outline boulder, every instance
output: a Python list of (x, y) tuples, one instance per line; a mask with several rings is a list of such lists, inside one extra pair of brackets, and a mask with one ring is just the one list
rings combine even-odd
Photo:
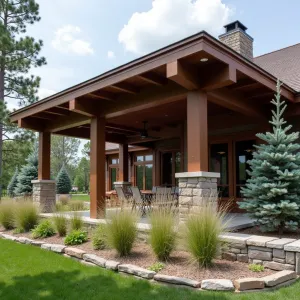
[(199, 281), (192, 280), (187, 278), (178, 277), (174, 276), (163, 275), (161, 274), (157, 274), (154, 276), (154, 280), (158, 281), (163, 282), (180, 285), (184, 285), (193, 287), (198, 288), (202, 285), (201, 284)]
[(66, 247), (64, 250), (64, 252), (70, 256), (75, 257), (81, 259), (83, 258), (83, 256), (86, 252), (80, 249), (72, 247)]
[(281, 271), (271, 275), (263, 277), (262, 279), (264, 280), (266, 286), (271, 287), (275, 286), (282, 283), (296, 278), (297, 277), (296, 272), (292, 271), (290, 271), (284, 270), (286, 271)]
[(240, 291), (250, 290), (255, 289), (263, 289), (265, 285), (264, 280), (260, 278), (243, 278), (241, 279), (235, 280), (234, 283), (235, 287)]
[(153, 279), (153, 278), (156, 273), (156, 272), (145, 269), (134, 265), (128, 264), (122, 264), (118, 265), (118, 270), (119, 272), (123, 272), (128, 274), (132, 274), (136, 276), (148, 279)]
[(84, 260), (88, 262), (92, 263), (101, 267), (105, 267), (107, 260), (94, 254), (84, 254), (83, 257)]
[(118, 265), (121, 263), (116, 261), (111, 260), (107, 260), (105, 264), (105, 268), (107, 269), (114, 270), (114, 271), (118, 270)]

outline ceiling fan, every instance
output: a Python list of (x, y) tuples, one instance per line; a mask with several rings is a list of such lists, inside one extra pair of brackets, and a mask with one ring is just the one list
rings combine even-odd
[(148, 132), (148, 121), (143, 121), (143, 129), (141, 130), (139, 135), (138, 136), (142, 139), (159, 139), (159, 137), (150, 136)]

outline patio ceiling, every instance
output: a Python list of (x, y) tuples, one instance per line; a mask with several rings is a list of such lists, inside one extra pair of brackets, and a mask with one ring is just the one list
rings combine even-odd
[[(128, 136), (134, 135), (141, 130), (143, 121), (149, 121), (149, 129), (155, 129), (181, 122), (186, 119), (186, 109), (185, 100), (187, 92), (191, 90), (200, 89), (207, 91), (210, 103), (208, 109), (208, 115), (220, 114), (232, 111), (257, 118), (265, 118), (265, 107), (275, 90), (276, 78), (209, 35), (205, 31), (157, 51), (111, 71), (19, 110), (11, 114), (11, 120), (18, 123), (19, 127), (35, 130), (84, 138), (89, 138), (89, 124), (92, 117), (104, 117), (106, 121), (106, 137), (107, 141), (119, 143), (125, 142)], [(295, 101), (295, 91), (284, 84), (282, 88), (282, 96), (291, 102)], [(202, 58), (209, 59), (202, 63)]]

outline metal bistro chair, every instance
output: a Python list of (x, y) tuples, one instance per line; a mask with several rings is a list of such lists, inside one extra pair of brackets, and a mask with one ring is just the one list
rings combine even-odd
[(156, 193), (154, 198), (151, 204), (152, 209), (157, 208), (157, 209), (173, 207), (171, 206), (174, 204), (171, 193), (171, 188), (163, 187), (157, 187)]
[(126, 196), (122, 187), (115, 187), (115, 190), (117, 194), (119, 202), (121, 205), (122, 207), (122, 203), (126, 202), (128, 199), (128, 197)]
[(136, 187), (132, 186), (131, 188), (133, 200), (132, 210), (138, 208), (141, 212), (143, 216), (146, 212), (147, 201), (144, 200), (140, 191), (138, 187)]

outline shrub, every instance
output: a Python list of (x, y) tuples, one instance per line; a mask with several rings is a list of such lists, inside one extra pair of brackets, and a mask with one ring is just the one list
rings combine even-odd
[(148, 268), (148, 270), (152, 271), (157, 272), (161, 271), (165, 266), (164, 264), (160, 262), (157, 262), (155, 263)]
[(62, 214), (57, 214), (53, 217), (53, 221), (55, 228), (58, 233), (60, 237), (65, 236), (67, 232), (67, 221), (66, 217)]
[(249, 270), (250, 270), (254, 272), (262, 272), (264, 271), (264, 267), (263, 265), (255, 264), (251, 264), (248, 266)]
[(171, 252), (174, 250), (177, 236), (175, 230), (175, 219), (173, 215), (170, 211), (164, 209), (160, 209), (150, 214), (150, 221), (151, 227), (149, 240), (153, 251), (159, 260), (165, 260), (169, 258)]
[(185, 239), (187, 248), (200, 267), (207, 267), (211, 265), (213, 260), (218, 254), (221, 244), (219, 237), (220, 234), (225, 231), (227, 222), (225, 222), (225, 212), (216, 210), (216, 199), (212, 201), (211, 200), (206, 202), (205, 199), (202, 206), (199, 206), (199, 209), (193, 211), (187, 218), (185, 225), (185, 231), (183, 237)]
[(70, 211), (81, 211), (85, 210), (84, 202), (79, 200), (73, 200), (69, 201), (68, 207)]
[(129, 254), (132, 248), (137, 235), (137, 229), (136, 222), (137, 224), (138, 215), (134, 212), (128, 209), (124, 209), (116, 212), (112, 214), (109, 218), (110, 219), (107, 225), (107, 239), (108, 243), (112, 248), (117, 250), (118, 254), (121, 256), (125, 256)]
[(57, 194), (69, 194), (72, 188), (72, 185), (71, 180), (65, 167), (65, 165), (63, 165), (58, 174), (56, 180), (56, 184)]
[(16, 227), (18, 231), (23, 231), (27, 232), (34, 228), (38, 223), (38, 211), (37, 207), (31, 202), (29, 201), (25, 201), (23, 202), (19, 202), (16, 204), (15, 215), (15, 227)]
[(78, 230), (82, 229), (83, 225), (82, 217), (77, 213), (75, 213), (71, 216), (70, 223), (71, 228), (72, 232), (74, 230)]
[(82, 244), (88, 240), (87, 233), (81, 230), (75, 230), (66, 236), (66, 237), (64, 241), (65, 244), (68, 245), (77, 245)]
[(55, 234), (55, 230), (53, 224), (48, 220), (43, 220), (42, 222), (33, 229), (32, 230), (32, 236), (34, 239), (39, 238), (44, 238), (52, 236)]
[(106, 226), (103, 224), (99, 224), (93, 234), (92, 239), (93, 248), (96, 250), (101, 250), (105, 249), (106, 245), (106, 234), (105, 229), (106, 231)]
[(0, 205), (0, 223), (6, 230), (13, 229), (14, 227), (14, 214), (15, 204), (11, 201), (3, 201)]

